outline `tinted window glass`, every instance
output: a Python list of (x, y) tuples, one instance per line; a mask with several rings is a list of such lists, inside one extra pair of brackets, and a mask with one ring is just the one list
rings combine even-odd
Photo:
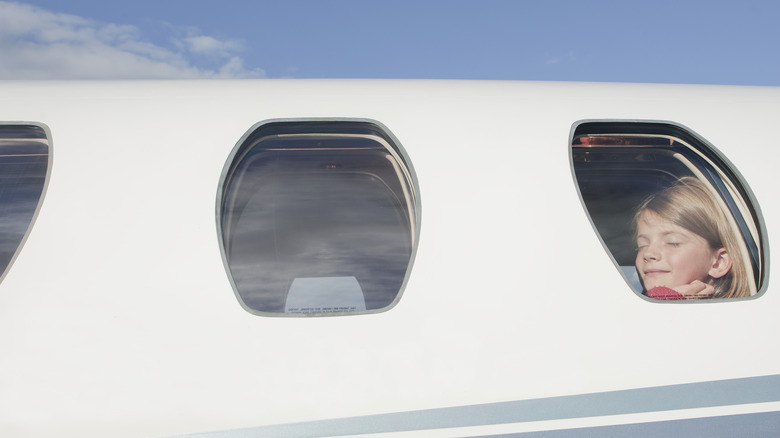
[(252, 312), (292, 315), (324, 315), (377, 311), (388, 308), (396, 302), (406, 278), (414, 250), (417, 222), (416, 196), (409, 167), (396, 143), (375, 124), (360, 122), (277, 122), (262, 125), (251, 131), (239, 145), (227, 167), (219, 204), (220, 232), (226, 264), (239, 300)]
[(42, 126), (15, 124), (0, 124), (0, 270), (3, 276), (18, 253), (31, 225), (43, 194), (49, 165), (50, 143), (46, 130)]
[[(764, 252), (760, 214), (745, 182), (720, 153), (697, 135), (677, 125), (657, 123), (594, 122), (579, 124), (573, 132), (572, 155), (574, 173), (584, 205), (603, 243), (627, 280), (638, 293), (657, 299), (687, 300), (708, 298), (736, 298), (754, 296), (760, 288), (763, 271)], [(675, 254), (694, 247), (685, 238), (701, 245), (701, 254), (711, 257), (723, 248), (715, 265), (707, 265), (704, 257), (686, 258), (682, 266), (674, 266)], [(691, 273), (689, 267), (700, 262), (703, 268)], [(715, 269), (719, 260), (723, 272)], [(675, 275), (685, 269), (686, 275)]]

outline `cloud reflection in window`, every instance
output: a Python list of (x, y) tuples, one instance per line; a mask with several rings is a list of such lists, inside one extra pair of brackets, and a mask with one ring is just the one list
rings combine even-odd
[[(389, 307), (396, 301), (404, 282), (413, 252), (413, 232), (415, 212), (410, 212), (411, 182), (398, 169), (399, 163), (389, 149), (373, 136), (351, 135), (312, 135), (308, 134), (266, 138), (242, 154), (228, 173), (221, 212), (222, 236), (226, 260), (240, 299), (246, 307), (258, 312), (316, 314), (325, 314), (373, 311)], [(300, 305), (300, 297), (295, 297), (295, 307), (286, 306), (291, 286), (295, 283), (305, 286), (313, 306)], [(316, 281), (320, 281), (326, 300), (316, 298)], [(355, 279), (363, 298), (355, 301)]]

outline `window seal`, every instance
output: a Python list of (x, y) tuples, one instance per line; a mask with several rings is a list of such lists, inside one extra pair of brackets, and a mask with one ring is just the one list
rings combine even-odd
[[(695, 131), (680, 123), (664, 120), (622, 119), (583, 119), (572, 123), (567, 144), (569, 161), (572, 177), (580, 202), (593, 230), (616, 269), (620, 271), (620, 265), (605, 241), (592, 217), (584, 199), (575, 168), (574, 141), (581, 136), (586, 134), (595, 135), (600, 134), (620, 136), (646, 136), (675, 138), (679, 140), (715, 170), (718, 175), (710, 175), (720, 181), (733, 199), (739, 212), (744, 216), (746, 207), (749, 217), (744, 220), (752, 235), (755, 232), (759, 274), (755, 276), (756, 284), (756, 293), (751, 296), (736, 298), (716, 298), (704, 300), (685, 300), (681, 304), (721, 302), (729, 302), (758, 299), (768, 290), (770, 258), (766, 224), (759, 204), (749, 185), (736, 166), (718, 149)], [(633, 287), (624, 273), (620, 272), (629, 287), (637, 295), (646, 301), (663, 304), (668, 302), (649, 298)], [(724, 202), (728, 203), (728, 199), (720, 199)]]
[[(418, 246), (421, 226), (421, 209), (419, 181), (408, 154), (400, 142), (386, 126), (376, 120), (364, 118), (274, 118), (257, 122), (248, 129), (237, 142), (228, 156), (222, 170), (216, 195), (215, 218), (218, 240), (222, 261), (232, 289), (240, 305), (249, 313), (260, 316), (292, 318), (352, 316), (382, 313), (394, 308), (401, 300), (412, 272)], [(405, 274), (395, 298), (385, 307), (352, 312), (304, 313), (293, 313), (271, 312), (254, 309), (245, 303), (234, 280), (226, 251), (226, 243), (223, 236), (222, 208), (224, 204), (223, 199), (231, 179), (231, 172), (236, 162), (245, 154), (264, 139), (263, 128), (274, 128), (274, 135), (325, 135), (332, 134), (340, 136), (349, 135), (353, 133), (358, 135), (369, 134), (374, 136), (385, 144), (389, 153), (397, 160), (405, 165), (399, 167), (409, 186), (407, 203), (409, 208), (411, 235), (411, 252)], [(355, 128), (348, 133), (344, 132), (343, 126), (348, 124)], [(301, 130), (301, 126), (310, 126), (316, 130)], [(393, 163), (396, 173), (400, 169)]]

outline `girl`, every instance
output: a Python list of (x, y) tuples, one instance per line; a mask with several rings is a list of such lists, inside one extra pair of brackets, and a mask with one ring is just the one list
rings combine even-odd
[(647, 296), (656, 299), (692, 299), (745, 297), (751, 294), (747, 271), (738, 238), (724, 213), (707, 187), (694, 177), (684, 177), (669, 187), (647, 198), (638, 208), (633, 221), (634, 234), (638, 249), (635, 264)]

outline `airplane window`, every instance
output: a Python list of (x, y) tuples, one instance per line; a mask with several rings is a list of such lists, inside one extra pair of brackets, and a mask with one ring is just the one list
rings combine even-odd
[(676, 302), (705, 299), (731, 299), (755, 296), (761, 289), (765, 275), (766, 241), (759, 209), (747, 185), (730, 163), (706, 141), (684, 127), (668, 123), (634, 122), (581, 122), (572, 128), (571, 152), (574, 176), (585, 208), (602, 242), (626, 280), (638, 294), (653, 300), (672, 300)]
[(378, 124), (366, 121), (273, 121), (255, 126), (241, 140), (226, 164), (217, 205), (218, 229), (224, 261), (237, 296), (244, 308), (255, 314), (294, 316), (323, 316), (377, 312), (389, 309), (398, 302), (411, 267), (419, 224), (419, 208), (415, 178), (408, 160), (396, 141)]
[(19, 252), (33, 222), (42, 200), (50, 162), (50, 142), (47, 128), (43, 125), (25, 124), (8, 124), (0, 123), (0, 224), (0, 269), (3, 279)]

